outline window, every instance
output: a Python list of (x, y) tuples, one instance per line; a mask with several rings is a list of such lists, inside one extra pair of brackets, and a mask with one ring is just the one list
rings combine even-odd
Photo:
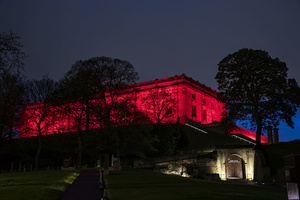
[(196, 117), (196, 105), (193, 105), (192, 108), (192, 117)]
[(192, 99), (196, 99), (196, 94), (192, 94)]
[(172, 109), (171, 108), (167, 108), (166, 111), (166, 115), (172, 115)]
[(207, 115), (206, 110), (203, 110), (202, 113), (202, 120), (207, 120)]
[(206, 98), (202, 98), (202, 103), (205, 104), (206, 104)]

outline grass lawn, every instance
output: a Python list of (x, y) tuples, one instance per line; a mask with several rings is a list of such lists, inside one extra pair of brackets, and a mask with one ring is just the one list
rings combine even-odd
[(287, 199), (286, 190), (281, 188), (275, 188), (264, 186), (260, 186), (252, 184), (239, 184), (226, 181), (214, 182), (216, 181), (209, 181), (191, 178), (185, 178), (178, 176), (161, 174), (150, 170), (134, 169), (125, 169), (118, 172), (114, 172), (105, 177), (107, 183), (109, 199), (112, 200), (133, 200), (131, 199), (140, 200), (158, 200), (160, 199), (165, 200), (167, 199), (174, 200), (178, 199), (195, 200), (207, 199), (212, 200), (221, 200), (225, 199), (236, 200), (283, 200)]
[(8, 173), (0, 174), (0, 200), (37, 200), (39, 199), (44, 200), (57, 200), (76, 178), (79, 174), (79, 171), (68, 171), (58, 170), (56, 171), (42, 171), (19, 173)]

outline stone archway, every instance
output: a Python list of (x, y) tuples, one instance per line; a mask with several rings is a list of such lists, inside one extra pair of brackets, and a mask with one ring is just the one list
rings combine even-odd
[(235, 154), (231, 154), (233, 155), (229, 155), (226, 159), (225, 165), (226, 171), (226, 179), (245, 179), (245, 164), (242, 158), (239, 156)]

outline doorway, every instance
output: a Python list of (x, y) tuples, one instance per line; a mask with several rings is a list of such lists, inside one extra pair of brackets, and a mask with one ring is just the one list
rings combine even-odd
[(244, 179), (245, 177), (245, 167), (243, 159), (240, 156), (236, 155), (232, 155), (228, 156), (225, 163), (226, 171), (226, 178), (229, 179)]

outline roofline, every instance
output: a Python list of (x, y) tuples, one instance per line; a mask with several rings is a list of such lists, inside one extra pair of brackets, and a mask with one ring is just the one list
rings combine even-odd
[[(178, 83), (184, 83), (184, 82), (201, 91), (214, 97), (218, 97), (217, 96), (218, 93), (214, 90), (210, 88), (203, 84), (202, 84), (195, 80), (190, 77), (189, 77), (184, 74), (180, 75), (174, 75), (176, 76), (166, 78), (143, 82), (134, 84), (137, 88), (149, 85), (151, 85), (168, 82), (173, 81), (178, 81)], [(175, 85), (174, 82), (173, 84)]]
[[(156, 87), (156, 86), (151, 88), (143, 89), (140, 88), (144, 86), (156, 85), (160, 83), (164, 83), (173, 81), (177, 81), (176, 82), (162, 87), (167, 87), (172, 85), (187, 84), (200, 91), (215, 98), (217, 98), (217, 94), (219, 94), (214, 90), (208, 87), (207, 86), (196, 81), (190, 77), (186, 76), (184, 73), (181, 75), (176, 75), (172, 77), (165, 78), (152, 80), (153, 81), (149, 81), (138, 83), (137, 83), (127, 86), (130, 88), (138, 88), (138, 90), (142, 91), (146, 90), (150, 90)], [(23, 104), (23, 107), (25, 107), (28, 109), (32, 109), (39, 105), (42, 101), (40, 102), (35, 102)], [(124, 94), (128, 93), (128, 91), (124, 93), (122, 94)], [(31, 106), (31, 108), (27, 108), (30, 106)], [(75, 102), (76, 102), (75, 98), (74, 101)], [(132, 91), (129, 92), (130, 94)]]

